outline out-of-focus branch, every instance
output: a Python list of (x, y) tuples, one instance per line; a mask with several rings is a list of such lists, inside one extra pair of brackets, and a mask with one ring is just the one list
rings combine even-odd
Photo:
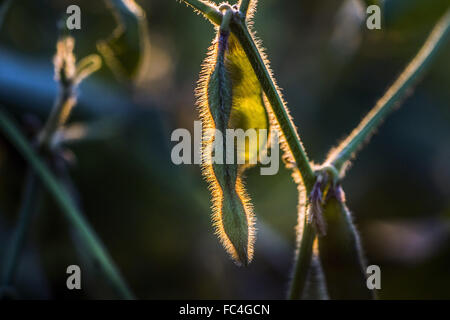
[(54, 198), (56, 202), (68, 220), (79, 234), (91, 256), (95, 258), (101, 271), (121, 298), (126, 299), (133, 299), (133, 295), (125, 282), (121, 276), (117, 268), (100, 240), (73, 202), (70, 196), (65, 189), (57, 180), (42, 160), (37, 155), (9, 116), (4, 112), (2, 107), (0, 107), (0, 129), (27, 161), (36, 175)]
[(438, 49), (448, 40), (450, 32), (450, 8), (444, 15), (436, 25), (418, 53), (394, 83), (377, 103), (375, 106), (345, 140), (337, 147), (330, 152), (326, 164), (333, 166), (343, 175), (346, 164), (371, 136), (385, 118), (400, 102), (405, 96), (410, 88), (415, 84), (417, 80), (431, 63)]

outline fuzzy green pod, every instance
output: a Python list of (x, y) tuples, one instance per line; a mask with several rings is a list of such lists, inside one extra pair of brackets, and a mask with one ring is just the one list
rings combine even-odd
[[(226, 249), (237, 263), (246, 265), (249, 261), (249, 247), (252, 245), (252, 241), (249, 237), (249, 231), (252, 227), (252, 221), (247, 220), (251, 214), (250, 208), (246, 208), (242, 200), (239, 196), (236, 190), (238, 179), (238, 167), (237, 163), (226, 163), (227, 140), (223, 137), (222, 142), (222, 163), (212, 163), (212, 172), (218, 185), (214, 186), (220, 193), (220, 203), (215, 204), (217, 207), (214, 219), (216, 230)], [(225, 64), (225, 55), (227, 48), (229, 36), (229, 31), (221, 29), (219, 33), (216, 64), (208, 84), (208, 104), (213, 120), (215, 129), (219, 130), (223, 134), (227, 131), (231, 113), (232, 105), (232, 82), (228, 71)]]
[[(262, 151), (267, 147), (267, 135), (261, 134), (258, 128), (268, 130), (269, 122), (261, 86), (242, 48), (237, 40), (230, 32), (226, 23), (221, 26), (205, 63), (198, 90), (200, 114), (203, 128), (202, 163), (202, 171), (208, 182), (212, 194), (213, 212), (212, 218), (216, 233), (226, 250), (238, 265), (246, 265), (251, 262), (253, 255), (253, 246), (255, 237), (254, 216), (251, 204), (242, 181), (242, 175), (245, 169), (254, 164), (249, 160), (257, 158)], [(231, 141), (227, 137), (227, 129), (241, 129), (245, 132), (249, 129), (256, 129), (257, 135), (255, 140), (246, 139), (244, 148), (239, 149), (234, 136)], [(227, 157), (230, 142), (233, 142), (233, 157)], [(233, 12), (230, 8), (225, 16), (231, 20)], [(220, 132), (221, 140), (217, 136)]]
[(366, 266), (362, 255), (362, 251), (359, 237), (353, 224), (351, 214), (346, 205), (342, 189), (338, 186), (329, 196), (323, 208), (323, 217), (327, 224), (327, 234), (318, 237), (319, 251), (319, 255), (325, 277), (328, 292), (330, 299), (374, 299), (373, 291), (367, 289), (366, 278)]

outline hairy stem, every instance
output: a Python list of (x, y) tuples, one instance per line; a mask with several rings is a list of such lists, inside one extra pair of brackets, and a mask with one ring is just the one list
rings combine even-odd
[(316, 179), (305, 150), (297, 133), (297, 131), (290, 117), (276, 85), (267, 66), (258, 49), (254, 41), (252, 36), (246, 27), (241, 23), (233, 23), (230, 28), (236, 36), (243, 48), (268, 99), (270, 103), (278, 123), (298, 168), (305, 186), (307, 193), (311, 191)]
[(108, 281), (121, 298), (126, 299), (133, 299), (133, 295), (122, 278), (117, 268), (98, 237), (74, 204), (71, 198), (57, 180), (44, 163), (35, 153), (14, 123), (4, 111), (0, 108), (0, 128), (9, 139), (28, 162), (40, 180), (52, 195), (66, 217), (83, 240), (91, 254), (97, 261), (99, 267)]
[(387, 91), (383, 97), (377, 102), (375, 106), (352, 132), (336, 149), (332, 150), (326, 162), (332, 165), (343, 174), (345, 165), (370, 137), (383, 120), (388, 113), (391, 112), (429, 65), (438, 50), (447, 39), (450, 32), (450, 8), (436, 25), (424, 44), (418, 53), (394, 83)]
[(220, 25), (221, 23), (222, 18), (222, 14), (215, 5), (209, 2), (210, 1), (194, 0), (179, 0), (182, 1), (193, 8), (198, 12), (202, 14), (214, 24), (216, 25)]
[[(297, 165), (308, 196), (312, 190), (316, 178), (300, 139), (297, 132), (270, 72), (265, 63), (249, 31), (242, 23), (237, 24), (232, 24), (232, 30), (238, 39), (251, 63), (255, 72), (268, 99), (288, 145)], [(305, 218), (303, 231), (299, 243), (299, 247), (295, 263), (293, 276), (289, 291), (289, 298), (294, 299), (301, 297), (306, 284), (307, 274), (311, 264), (312, 254), (312, 248), (315, 237), (315, 231), (312, 225)]]
[(12, 284), (20, 257), (20, 253), (22, 250), (33, 213), (37, 208), (39, 200), (38, 181), (35, 174), (32, 170), (28, 170), (26, 177), (26, 183), (22, 201), (19, 216), (19, 221), (13, 235), (7, 252), (1, 284), (6, 287)]
[[(305, 188), (308, 195), (312, 191), (316, 178), (300, 139), (272, 76), (255, 42), (246, 25), (241, 22), (231, 24), (231, 29), (237, 38), (243, 48), (266, 95), (270, 103), (281, 130), (298, 168)], [(315, 231), (312, 225), (305, 220), (303, 232), (301, 236), (300, 244), (295, 264), (293, 279), (291, 283), (290, 297), (295, 298), (300, 297), (305, 287), (308, 270), (311, 263), (312, 253), (312, 248), (315, 237)], [(212, 19), (207, 15), (207, 11), (198, 4), (203, 1), (195, 0), (182, 0), (202, 13), (216, 25), (220, 25), (222, 19), (222, 15), (215, 17)], [(244, 1), (240, 4), (248, 7), (249, 1)]]
[(240, 11), (243, 17), (246, 17), (248, 12), (251, 0), (241, 0), (240, 3), (239, 7), (239, 11)]
[[(280, 126), (282, 132), (299, 169), (307, 192), (310, 192), (315, 182), (315, 176), (310, 164), (306, 153), (301, 142), (294, 125), (290, 117), (272, 76), (252, 36), (246, 26), (241, 23), (232, 23), (230, 26), (232, 31), (235, 35), (243, 48), (266, 95), (272, 107), (274, 113)], [(203, 14), (215, 24), (220, 25), (222, 21), (223, 15), (216, 8), (212, 7), (204, 2), (199, 0), (182, 0), (186, 3)], [(208, 15), (212, 10), (218, 14), (212, 18)]]
[(294, 267), (293, 275), (288, 293), (288, 299), (299, 299), (302, 297), (307, 281), (308, 272), (311, 266), (313, 248), (313, 244), (316, 236), (316, 233), (312, 225), (313, 224), (308, 223), (305, 217), (304, 228), (301, 237), (300, 246), (298, 249), (297, 255)]

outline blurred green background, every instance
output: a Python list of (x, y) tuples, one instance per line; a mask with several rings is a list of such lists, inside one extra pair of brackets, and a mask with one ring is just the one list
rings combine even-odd
[[(297, 193), (288, 171), (282, 167), (277, 176), (261, 176), (257, 167), (248, 172), (247, 187), (255, 208), (258, 230), (254, 262), (247, 268), (238, 268), (232, 263), (214, 235), (210, 221), (209, 194), (198, 165), (175, 166), (170, 159), (170, 133), (177, 128), (193, 129), (193, 121), (198, 119), (193, 91), (207, 50), (214, 36), (212, 25), (175, 0), (137, 0), (147, 14), (150, 48), (142, 75), (134, 84), (118, 80), (107, 65), (80, 85), (78, 103), (69, 123), (82, 123), (90, 128), (91, 135), (68, 146), (73, 153), (71, 175), (78, 189), (80, 205), (137, 296), (144, 299), (276, 299), (285, 297), (294, 255)], [(349, 207), (353, 211), (369, 264), (381, 266), (381, 299), (432, 298), (450, 298), (450, 42), (440, 50), (432, 66), (400, 109), (390, 116), (355, 161), (344, 183)], [(382, 30), (368, 30), (365, 26), (365, 9), (360, 1), (261, 0), (255, 18), (255, 28), (263, 43), (310, 158), (318, 163), (324, 160), (327, 151), (348, 133), (374, 104), (418, 50), (433, 26), (449, 5), (449, 0), (385, 0), (383, 7)], [(78, 4), (82, 12), (82, 29), (72, 33), (76, 41), (75, 53), (78, 58), (97, 52), (96, 42), (108, 37), (117, 24), (104, 1), (71, 0), (14, 0), (0, 31), (0, 104), (5, 106), (29, 136), (34, 132), (31, 123), (44, 122), (59, 88), (53, 79), (52, 59), (58, 35), (58, 21), (65, 16), (67, 5)], [(45, 195), (34, 218), (16, 280), (19, 297), (39, 299), (110, 298), (115, 297), (70, 233), (68, 224), (50, 196)], [(5, 247), (17, 220), (26, 164), (10, 143), (0, 135), (0, 257), (4, 257)], [(81, 264), (83, 291), (66, 290), (66, 266)]]

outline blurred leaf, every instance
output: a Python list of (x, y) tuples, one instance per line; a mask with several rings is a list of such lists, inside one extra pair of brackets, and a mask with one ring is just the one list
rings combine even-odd
[[(52, 106), (54, 98), (57, 94), (58, 89), (53, 77), (53, 69), (50, 62), (34, 59), (27, 59), (23, 56), (6, 50), (0, 51), (0, 76), (0, 100), (3, 104), (15, 106), (9, 111), (17, 115), (23, 115), (23, 113), (32, 113), (43, 116), (47, 115)], [(84, 118), (96, 118), (105, 114), (112, 114), (124, 112), (130, 109), (131, 102), (124, 96), (122, 91), (117, 89), (113, 90), (105, 84), (100, 82), (96, 79), (88, 78), (79, 86), (83, 93), (78, 98), (78, 105), (74, 113), (75, 118), (80, 116)]]
[(111, 35), (106, 40), (102, 40), (97, 43), (97, 47), (105, 59), (106, 62), (119, 79), (124, 80), (135, 80), (139, 78), (145, 59), (149, 55), (150, 44), (148, 37), (148, 32), (145, 11), (132, 0), (107, 0), (107, 3), (116, 18), (118, 25)]
[[(341, 196), (332, 196), (327, 200), (323, 210), (323, 214), (328, 225), (327, 235), (318, 237), (319, 250), (319, 254), (325, 276), (328, 292), (331, 299), (372, 299), (372, 293), (366, 286), (365, 264), (362, 255), (362, 251), (358, 234), (352, 222), (351, 214)], [(342, 194), (341, 190), (338, 194)]]
[(1, 0), (0, 3), (0, 29), (2, 25), (5, 18), (7, 12), (11, 4), (12, 0)]

